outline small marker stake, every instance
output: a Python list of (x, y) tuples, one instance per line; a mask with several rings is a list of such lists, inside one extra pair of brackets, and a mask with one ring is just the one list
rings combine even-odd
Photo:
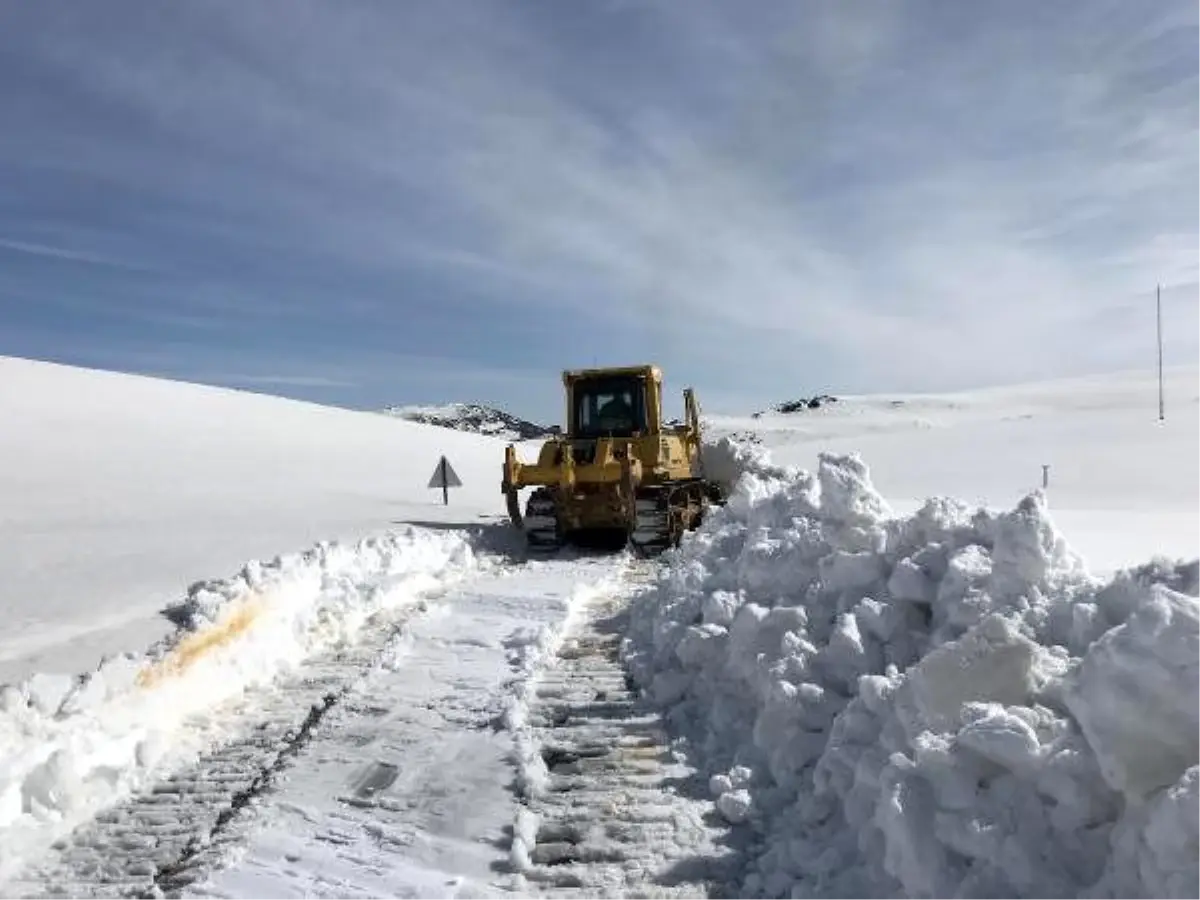
[(1165, 421), (1165, 413), (1163, 383), (1163, 348), (1162, 323), (1161, 285), (1156, 287), (1156, 308), (1157, 330), (1158, 360), (1158, 398), (1159, 422)]
[(1048, 488), (1049, 482), (1049, 475), (1050, 465), (1046, 464), (1042, 465), (1043, 472), (1042, 487), (1044, 488)]

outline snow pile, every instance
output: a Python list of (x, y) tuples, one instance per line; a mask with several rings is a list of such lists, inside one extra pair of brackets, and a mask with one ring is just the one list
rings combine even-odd
[(512, 441), (534, 440), (546, 437), (554, 433), (552, 428), (525, 420), (496, 408), (475, 404), (454, 403), (440, 406), (390, 406), (384, 409), (385, 414), (415, 422), (496, 437)]
[(1198, 890), (1197, 807), (1200, 652), (1197, 564), (1159, 560), (1104, 583), (1089, 575), (1056, 528), (1040, 493), (1031, 494), (1009, 512), (974, 511), (954, 500), (932, 499), (910, 518), (893, 517), (858, 455), (821, 455), (818, 474), (775, 468), (760, 450), (726, 446), (719, 457), (737, 484), (730, 501), (667, 557), (658, 585), (635, 602), (623, 653), (639, 685), (660, 703), (709, 764), (716, 808), (731, 822), (747, 822), (762, 835), (740, 896), (875, 895), (946, 896), (1195, 896)]
[(793, 477), (798, 474), (798, 470), (774, 465), (771, 461), (769, 452), (759, 442), (751, 440), (739, 440), (737, 435), (725, 435), (715, 441), (704, 441), (701, 446), (701, 463), (705, 477), (717, 482), (730, 492), (743, 476), (749, 474), (768, 482), (772, 482)]
[(352, 546), (324, 543), (305, 553), (249, 564), (233, 579), (196, 584), (175, 614), (183, 623), (176, 634), (144, 657), (116, 656), (82, 678), (38, 675), (0, 691), (0, 878), (10, 876), (23, 857), (108, 805), (151, 781), (157, 774), (204, 750), (220, 737), (220, 706), (239, 697), (249, 687), (266, 684), (314, 654), (353, 639), (372, 616), (416, 602), (419, 593), (470, 571), (477, 565), (470, 544), (459, 534), (408, 527)]

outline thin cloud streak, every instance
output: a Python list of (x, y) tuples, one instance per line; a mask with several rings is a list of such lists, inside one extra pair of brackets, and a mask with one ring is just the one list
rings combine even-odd
[(358, 386), (357, 382), (349, 380), (309, 375), (296, 375), (278, 374), (256, 375), (216, 373), (197, 373), (191, 376), (205, 382), (220, 384), (253, 385), (263, 385), (293, 387), (353, 388)]
[(132, 271), (150, 271), (148, 268), (104, 255), (32, 242), (0, 238), (0, 251), (7, 251), (41, 257)]

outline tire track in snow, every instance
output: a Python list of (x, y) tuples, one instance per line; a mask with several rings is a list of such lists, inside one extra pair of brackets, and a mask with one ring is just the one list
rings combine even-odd
[[(523, 805), (515, 819), (512, 864), (542, 896), (721, 896), (741, 863), (741, 854), (733, 848), (728, 827), (716, 814), (701, 776), (674, 750), (660, 714), (638, 696), (618, 657), (625, 628), (629, 596), (602, 595), (578, 611), (553, 660), (537, 679), (527, 721), (537, 758), (526, 761), (521, 787)], [(638, 570), (644, 578), (651, 568), (643, 564)]]
[(350, 700), (334, 709), (261, 816), (239, 859), (190, 887), (188, 896), (509, 896), (512, 876), (507, 864), (513, 808), (511, 739), (505, 716), (522, 691), (544, 650), (576, 606), (576, 597), (616, 578), (622, 567), (619, 558), (545, 560), (516, 568), (503, 577), (478, 579), (457, 587), (435, 613), (413, 622), (403, 667), (369, 678)]
[(51, 854), (5, 886), (5, 896), (150, 897), (176, 893), (198, 879), (244, 837), (240, 813), (257, 805), (289, 763), (312, 738), (322, 719), (356, 689), (371, 672), (386, 664), (395, 651), (412, 616), (425, 611), (433, 593), (411, 608), (381, 615), (363, 630), (355, 643), (305, 663), (296, 674), (269, 688), (255, 689), (244, 715), (251, 723), (239, 729), (239, 735), (139, 795), (102, 812), (52, 848)]

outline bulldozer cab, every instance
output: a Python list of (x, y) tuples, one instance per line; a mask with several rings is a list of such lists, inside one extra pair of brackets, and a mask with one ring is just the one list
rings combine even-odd
[(575, 417), (572, 430), (575, 436), (580, 438), (615, 437), (629, 437), (646, 431), (644, 387), (638, 378), (626, 377), (599, 379), (578, 382), (575, 386)]
[(651, 367), (632, 369), (616, 369), (568, 372), (564, 374), (568, 398), (568, 436), (577, 439), (593, 439), (607, 437), (629, 437), (658, 433), (658, 395), (659, 383), (655, 381), (655, 370)]

